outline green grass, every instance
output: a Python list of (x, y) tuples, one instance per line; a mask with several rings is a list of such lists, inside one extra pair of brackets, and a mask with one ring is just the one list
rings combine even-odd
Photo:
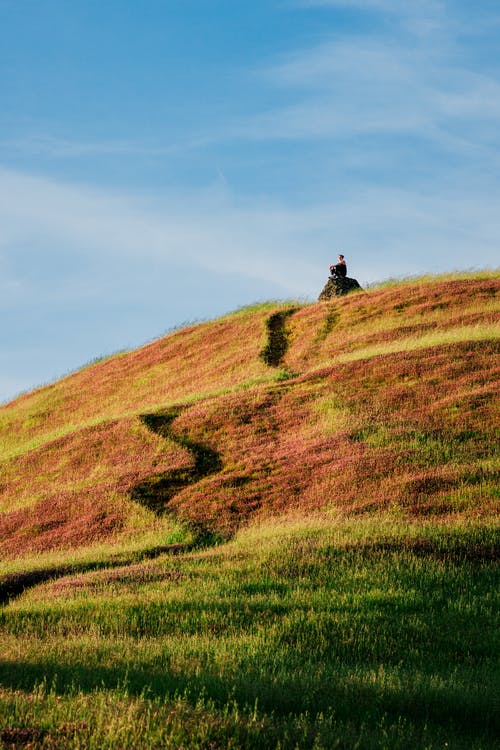
[(164, 555), (126, 569), (94, 571), (47, 582), (30, 590), (0, 610), (0, 685), (3, 691), (0, 712), (0, 727), (6, 729), (31, 730), (32, 747), (147, 748), (464, 748), (495, 748), (495, 717), (498, 713), (498, 611), (497, 528), (477, 522), (453, 527), (427, 523), (409, 524), (389, 515), (349, 521), (336, 516), (272, 523), (242, 532), (229, 544), (176, 556)]
[(330, 361), (334, 362), (347, 362), (370, 358), (376, 356), (393, 354), (399, 352), (415, 350), (464, 342), (474, 342), (500, 339), (500, 328), (498, 324), (488, 323), (487, 324), (467, 325), (451, 327), (446, 330), (427, 333), (420, 335), (403, 337), (396, 341), (382, 342), (357, 349), (351, 352), (341, 354)]
[(474, 268), (467, 270), (459, 270), (440, 273), (442, 274), (429, 274), (398, 277), (393, 277), (372, 283), (366, 285), (366, 288), (372, 290), (403, 286), (409, 284), (432, 284), (438, 281), (453, 281), (475, 279), (483, 279), (485, 280), (498, 278), (499, 273), (499, 269), (484, 268), (479, 270)]
[(60, 549), (0, 560), (0, 592), (2, 578), (8, 575), (35, 572), (51, 569), (61, 569), (88, 570), (136, 563), (152, 554), (156, 549), (167, 546), (181, 544), (192, 547), (195, 542), (193, 533), (171, 517), (154, 518), (152, 513), (144, 511), (150, 515), (149, 530), (137, 529), (136, 533), (130, 533), (124, 539), (112, 538), (104, 542), (69, 550)]

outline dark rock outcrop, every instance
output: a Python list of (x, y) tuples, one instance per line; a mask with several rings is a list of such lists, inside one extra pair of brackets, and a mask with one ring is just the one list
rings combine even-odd
[(339, 296), (345, 295), (351, 291), (356, 290), (361, 290), (361, 287), (356, 279), (345, 277), (346, 278), (338, 277), (330, 277), (324, 287), (317, 301), (324, 301)]

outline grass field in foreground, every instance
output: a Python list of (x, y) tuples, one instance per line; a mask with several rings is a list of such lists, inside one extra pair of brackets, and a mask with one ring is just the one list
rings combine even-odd
[(388, 514), (347, 520), (328, 514), (305, 520), (267, 522), (264, 526), (250, 528), (225, 545), (159, 557), (130, 565), (65, 575), (30, 589), (0, 610), (0, 741), (2, 747), (61, 748), (317, 748), (458, 748), (476, 750), (496, 747), (498, 707), (498, 622), (496, 616), (498, 529), (490, 522), (455, 525), (424, 521), (409, 523)]

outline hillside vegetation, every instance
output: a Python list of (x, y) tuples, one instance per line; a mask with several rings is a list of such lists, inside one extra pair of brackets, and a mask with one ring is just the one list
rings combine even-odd
[[(102, 361), (0, 408), (1, 461), (0, 552), (5, 555), (82, 545), (151, 526), (155, 517), (168, 511), (169, 516), (226, 537), (251, 518), (334, 506), (348, 510), (396, 508), (411, 516), (425, 514), (489, 513), (494, 499), (493, 458), (496, 417), (492, 398), (498, 383), (498, 279), (480, 279), (407, 284), (355, 295), (337, 302), (304, 306), (264, 305), (177, 332), (133, 352)], [(217, 468), (176, 487), (173, 472), (189, 472), (195, 460), (191, 442), (212, 452)], [(279, 351), (274, 365), (266, 365), (265, 349)], [(161, 487), (167, 491), (170, 478), (176, 491), (161, 498)], [(274, 332), (265, 324), (274, 319)]]
[(498, 636), (495, 593), (498, 589), (498, 430), (500, 279), (491, 273), (469, 277), (433, 278), (396, 283), (319, 304), (269, 303), (243, 309), (225, 317), (176, 331), (135, 351), (102, 360), (0, 408), (0, 747), (191, 748), (492, 748), (496, 746)]

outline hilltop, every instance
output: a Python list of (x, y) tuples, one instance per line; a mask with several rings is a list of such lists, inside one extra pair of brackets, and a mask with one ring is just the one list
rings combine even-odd
[(176, 331), (139, 349), (102, 360), (0, 408), (0, 747), (39, 750), (381, 750), (492, 750), (498, 746), (498, 453), (498, 332), (500, 279), (492, 274), (400, 281), (319, 304), (271, 303), (245, 308), (222, 318)]
[(177, 521), (198, 534), (228, 538), (247, 523), (280, 514), (305, 513), (330, 506), (351, 513), (397, 508), (405, 516), (491, 515), (495, 508), (494, 460), (495, 430), (494, 396), (498, 395), (498, 278), (480, 275), (472, 278), (428, 279), (392, 284), (330, 302), (307, 305), (270, 303), (243, 309), (220, 319), (184, 328), (134, 351), (100, 361), (0, 408), (0, 554), (7, 557), (21, 553), (80, 546), (122, 538)]

